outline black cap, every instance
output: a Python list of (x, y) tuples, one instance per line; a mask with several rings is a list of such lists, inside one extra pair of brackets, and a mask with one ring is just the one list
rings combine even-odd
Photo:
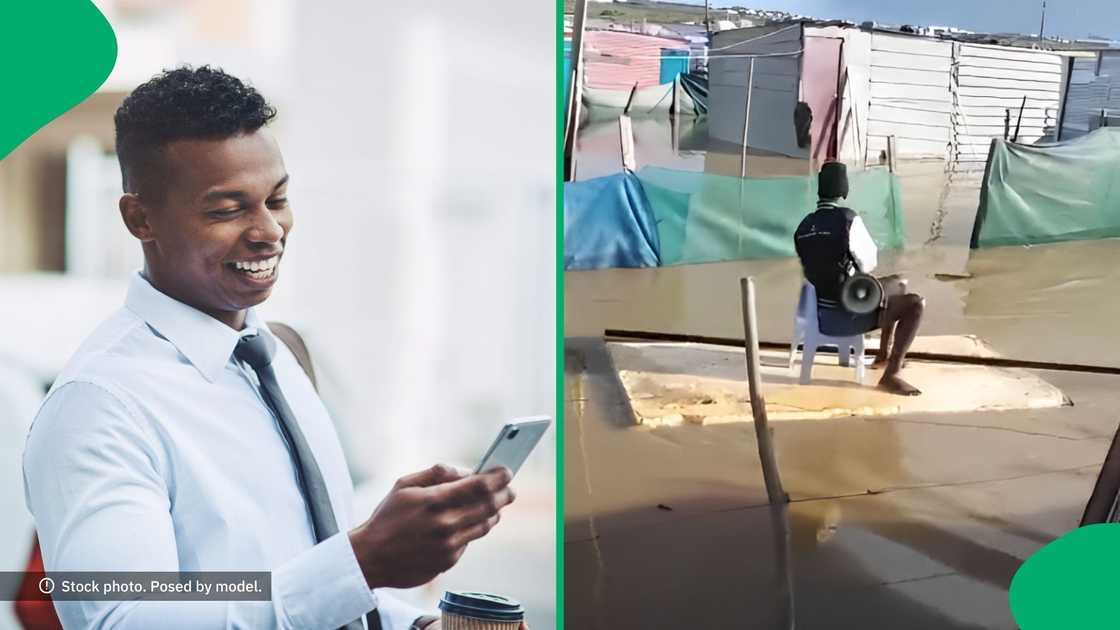
[(818, 177), (818, 194), (821, 199), (829, 199), (846, 198), (849, 190), (845, 163), (831, 161), (823, 164)]
[(438, 607), (443, 611), (470, 618), (492, 621), (522, 621), (524, 617), (524, 610), (519, 602), (502, 596), (484, 593), (447, 591), (441, 599)]

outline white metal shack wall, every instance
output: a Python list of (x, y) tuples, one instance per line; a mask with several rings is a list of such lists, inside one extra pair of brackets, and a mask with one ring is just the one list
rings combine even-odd
[(1003, 137), (1005, 119), (1009, 118), (1010, 136), (1014, 137), (1018, 126), (1018, 143), (1030, 143), (1054, 139), (1062, 79), (1062, 57), (1057, 53), (1002, 46), (953, 43), (954, 62), (951, 89), (954, 97), (952, 159), (963, 166), (982, 168), (986, 161), (991, 138)]
[(800, 55), (796, 53), (802, 49), (802, 34), (800, 24), (779, 28), (769, 27), (747, 28), (716, 34), (709, 57), (709, 134), (712, 138), (739, 145), (743, 143), (743, 126), (746, 114), (747, 82), (751, 59), (746, 55), (774, 55), (756, 57), (752, 81), (748, 147), (804, 158), (809, 152), (797, 147), (792, 115), (799, 97)]
[(1102, 51), (1098, 73), (1102, 77), (1108, 77), (1109, 83), (1108, 91), (1104, 106), (1112, 115), (1120, 114), (1120, 51)]
[(950, 43), (911, 36), (877, 32), (872, 32), (870, 66), (870, 98), (866, 144), (868, 160), (873, 162), (880, 153), (886, 149), (888, 136), (895, 136), (898, 156), (947, 158), (950, 136), (952, 103), (949, 88), (952, 48)]
[(1075, 57), (1069, 79), (1069, 85), (1063, 105), (1064, 113), (1060, 113), (1062, 124), (1060, 140), (1067, 140), (1086, 134), (1090, 128), (1089, 124), (1090, 114), (1094, 111), (1099, 112), (1108, 98), (1109, 86), (1109, 77), (1098, 77), (1096, 73), (1098, 65), (1098, 57)]

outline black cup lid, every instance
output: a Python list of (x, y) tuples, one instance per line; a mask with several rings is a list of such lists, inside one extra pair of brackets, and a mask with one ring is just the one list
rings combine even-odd
[(502, 621), (522, 621), (524, 617), (524, 610), (519, 602), (502, 596), (484, 593), (472, 592), (446, 591), (438, 606), (442, 611), (476, 619)]

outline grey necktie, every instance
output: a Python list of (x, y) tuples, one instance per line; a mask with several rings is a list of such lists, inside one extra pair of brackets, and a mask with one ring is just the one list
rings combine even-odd
[[(326, 485), (312, 452), (293, 413), (281, 391), (271, 364), (275, 351), (275, 342), (268, 336), (259, 334), (240, 338), (233, 355), (247, 363), (254, 369), (260, 383), (262, 396), (277, 418), (294, 463), (301, 491), (312, 521), (316, 542), (320, 542), (338, 533), (338, 528)], [(375, 610), (367, 616), (371, 629), (381, 629), (379, 616)], [(346, 630), (362, 630), (361, 620), (356, 620), (344, 626)]]

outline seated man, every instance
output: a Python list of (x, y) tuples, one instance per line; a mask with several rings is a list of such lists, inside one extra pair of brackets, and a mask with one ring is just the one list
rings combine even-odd
[[(822, 166), (819, 177), (817, 210), (806, 217), (795, 231), (795, 244), (806, 278), (815, 287), (821, 333), (839, 336), (861, 334), (882, 327), (881, 343), (873, 368), (887, 367), (879, 383), (880, 388), (895, 394), (913, 396), (922, 393), (899, 377), (905, 355), (914, 339), (924, 311), (925, 300), (919, 295), (907, 292), (906, 281), (897, 276), (880, 278), (886, 300), (885, 306), (867, 314), (856, 314), (845, 310), (840, 301), (841, 289), (846, 280), (857, 272), (870, 273), (877, 264), (877, 247), (859, 215), (851, 209), (837, 204), (849, 194), (845, 164), (829, 161)], [(888, 353), (893, 336), (893, 350)]]

